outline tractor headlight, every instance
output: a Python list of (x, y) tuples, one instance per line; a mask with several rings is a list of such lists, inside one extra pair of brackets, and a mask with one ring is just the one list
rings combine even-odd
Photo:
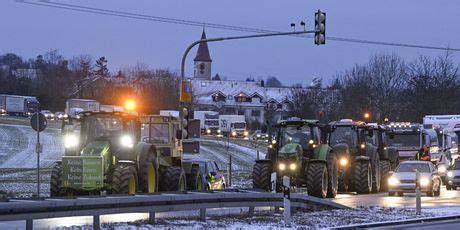
[(388, 180), (388, 185), (391, 186), (395, 186), (399, 184), (400, 182), (397, 178), (393, 177), (390, 177)]
[(80, 119), (82, 117), (80, 115), (76, 115), (76, 119)]
[(267, 148), (273, 148), (273, 145), (271, 144), (267, 146), (269, 147)]
[(297, 167), (296, 163), (291, 163), (289, 166), (290, 170), (294, 171), (294, 169), (295, 171)]
[(362, 149), (365, 149), (366, 145), (366, 143), (365, 145), (364, 143), (360, 145), (361, 150)]
[(443, 174), (444, 173), (448, 170), (447, 169), (445, 165), (440, 165), (438, 168), (438, 172)]
[(232, 136), (236, 136), (237, 135), (236, 131), (233, 131), (232, 134)]
[(72, 134), (66, 134), (64, 137), (64, 147), (67, 148), (72, 148), (77, 146), (79, 142), (78, 136), (76, 134), (70, 133)]
[(220, 128), (219, 130), (218, 128), (217, 133), (220, 134), (221, 132)]
[(272, 144), (276, 144), (276, 140), (273, 139), (272, 142)]
[(257, 134), (256, 137), (260, 138), (262, 136), (259, 134)]
[(249, 134), (249, 132), (248, 131), (244, 131), (244, 136), (248, 136)]
[(447, 173), (448, 178), (449, 177), (453, 177), (453, 173), (450, 171), (448, 172)]
[(428, 178), (424, 177), (423, 177), (421, 178), (420, 179), (420, 186), (422, 187), (426, 187), (430, 184), (430, 180)]
[(68, 118), (68, 114), (64, 114), (63, 116), (66, 120)]
[(134, 141), (132, 137), (133, 136), (127, 135), (123, 135), (120, 140), (122, 146), (125, 147), (132, 148), (134, 145)]
[(313, 140), (309, 140), (309, 144), (314, 144), (314, 141)]
[(344, 167), (348, 165), (348, 159), (346, 157), (342, 157), (339, 162), (340, 166)]
[(207, 134), (210, 134), (212, 132), (210, 131), (212, 130), (208, 129), (206, 131)]
[(280, 171), (284, 171), (286, 169), (286, 165), (284, 163), (280, 163), (278, 167)]

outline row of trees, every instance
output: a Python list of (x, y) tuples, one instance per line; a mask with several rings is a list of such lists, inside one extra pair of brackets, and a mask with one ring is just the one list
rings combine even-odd
[(311, 88), (307, 90), (299, 88), (293, 89), (293, 115), (305, 117), (315, 117), (327, 120), (332, 120), (344, 118), (362, 119), (363, 114), (367, 112), (372, 115), (371, 119), (375, 121), (381, 121), (385, 118), (392, 120), (420, 122), (422, 117), (428, 114), (458, 114), (460, 109), (460, 103), (458, 99), (460, 92), (459, 66), (455, 65), (451, 54), (447, 51), (444, 55), (433, 58), (422, 56), (408, 63), (396, 54), (382, 54), (372, 56), (367, 64), (357, 64), (352, 68), (336, 76), (330, 86), (323, 88)]
[(109, 73), (108, 61), (104, 56), (94, 60), (90, 55), (82, 55), (67, 59), (54, 50), (34, 58), (26, 60), (15, 54), (10, 53), (0, 56), (0, 93), (4, 94), (27, 95), (38, 96), (41, 108), (56, 111), (63, 111), (67, 98), (88, 98), (95, 99), (104, 104), (120, 105), (128, 98), (135, 98), (138, 102), (140, 111), (153, 114), (161, 109), (176, 109), (178, 104), (178, 78), (177, 74), (166, 69), (150, 69), (146, 66), (139, 64), (133, 67), (123, 69), (115, 74)]

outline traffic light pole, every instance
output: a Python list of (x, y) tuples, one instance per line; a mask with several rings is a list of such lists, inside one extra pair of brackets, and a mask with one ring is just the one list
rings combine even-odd
[[(237, 36), (227, 37), (213, 38), (198, 40), (190, 44), (185, 51), (182, 58), (181, 67), (181, 81), (185, 80), (185, 66), (186, 58), (191, 49), (195, 46), (201, 43), (206, 42), (215, 42), (229, 40), (237, 40), (253, 38), (270, 37), (276, 36), (297, 35), (311, 33), (315, 33), (319, 31), (313, 30), (308, 31), (304, 31), (285, 32), (273, 33), (257, 34), (253, 35), (249, 35)], [(180, 107), (179, 110), (181, 122), (180, 121), (181, 129), (182, 131), (183, 127), (183, 111), (184, 103), (180, 103)]]

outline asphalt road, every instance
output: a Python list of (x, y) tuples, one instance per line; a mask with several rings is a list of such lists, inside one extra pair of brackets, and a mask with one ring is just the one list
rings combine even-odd
[(460, 229), (460, 220), (445, 220), (443, 221), (437, 221), (420, 223), (410, 224), (387, 226), (375, 228), (372, 229), (416, 229), (420, 230), (429, 229)]
[[(415, 193), (410, 193), (406, 194), (402, 197), (388, 196), (388, 193), (380, 193), (374, 194), (360, 195), (349, 193), (351, 194), (338, 194), (336, 198), (332, 201), (351, 207), (368, 206), (366, 207), (373, 206), (396, 207), (401, 208), (406, 207), (411, 208), (415, 208)], [(435, 208), (453, 206), (460, 206), (460, 190), (453, 191), (451, 190), (446, 190), (445, 187), (442, 187), (440, 197), (429, 197), (422, 193), (422, 208)]]

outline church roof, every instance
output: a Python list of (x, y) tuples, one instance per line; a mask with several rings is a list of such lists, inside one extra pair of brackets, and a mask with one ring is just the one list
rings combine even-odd
[[(194, 61), (203, 61), (212, 62), (212, 59), (211, 59), (208, 47), (207, 42), (201, 42), (199, 45), (197, 53), (195, 59), (194, 57)], [(203, 30), (201, 38), (201, 40), (206, 39), (206, 35), (204, 30)]]

